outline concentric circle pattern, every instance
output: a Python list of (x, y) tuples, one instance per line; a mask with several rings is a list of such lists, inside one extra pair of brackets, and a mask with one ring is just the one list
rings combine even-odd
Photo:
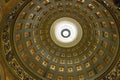
[[(11, 21), (11, 24), (9, 30), (10, 30), (8, 35), (11, 34), (10, 39), (9, 41), (14, 44), (8, 44), (11, 45), (11, 51), (6, 51), (7, 55), (14, 54), (14, 57), (10, 57), (9, 63), (13, 68), (16, 63), (17, 69), (21, 69), (24, 70), (26, 75), (30, 77), (30, 80), (34, 79), (41, 80), (94, 80), (98, 78), (102, 78), (103, 75), (106, 74), (110, 67), (114, 62), (118, 54), (119, 42), (119, 31), (117, 22), (115, 18), (107, 8), (97, 0), (29, 0), (31, 1), (26, 1), (25, 6), (18, 10), (20, 12), (15, 16), (15, 20)], [(62, 45), (57, 44), (51, 36), (55, 36), (51, 34), (51, 27), (54, 22), (59, 19), (64, 17), (71, 18), (77, 21), (80, 26), (81, 27), (76, 30), (79, 31), (75, 34), (81, 35), (74, 40), (78, 42), (71, 46), (72, 42), (67, 45), (70, 47), (65, 47), (64, 43), (61, 43)], [(70, 29), (63, 28), (60, 33), (64, 38), (73, 35), (73, 34)], [(24, 79), (20, 76), (22, 73), (18, 75), (20, 79)], [(17, 72), (16, 68), (15, 71)], [(54, 34), (54, 29), (53, 32)], [(68, 31), (66, 32), (63, 31)]]
[(68, 47), (66, 48), (71, 47), (72, 47), (79, 43), (80, 39), (81, 40), (83, 33), (81, 26), (77, 21), (71, 18), (65, 17), (61, 17), (63, 18), (58, 19), (54, 22), (53, 23), (50, 29), (50, 35), (52, 40), (59, 46), (64, 47)]

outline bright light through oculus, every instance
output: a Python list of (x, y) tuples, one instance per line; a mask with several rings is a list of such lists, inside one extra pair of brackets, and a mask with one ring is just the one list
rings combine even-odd
[(64, 38), (68, 38), (71, 34), (70, 30), (66, 29), (62, 30), (61, 34)]
[(50, 30), (50, 34), (53, 41), (58, 45), (62, 47), (70, 47), (74, 46), (81, 40), (83, 32), (82, 33), (82, 29), (79, 23), (75, 20), (71, 18), (66, 17), (62, 17), (64, 18), (61, 18), (55, 21), (52, 25)]
[(76, 25), (75, 25), (72, 23), (68, 21), (62, 21), (58, 23), (55, 25), (55, 36), (60, 42), (67, 43), (71, 42), (76, 39), (77, 35), (77, 29)]

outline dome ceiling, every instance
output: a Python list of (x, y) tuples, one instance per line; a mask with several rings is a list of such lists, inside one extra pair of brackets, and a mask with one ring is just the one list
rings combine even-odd
[(112, 11), (109, 6), (100, 0), (28, 0), (24, 1), (21, 1), (13, 10), (9, 15), (3, 30), (2, 39), (3, 43), (2, 48), (4, 51), (4, 58), (7, 64), (16, 77), (23, 80), (35, 80), (33, 79), (42, 80), (91, 80), (100, 79), (107, 74), (111, 70), (115, 63), (119, 58), (119, 38), (120, 30), (118, 26), (120, 25), (116, 17)]

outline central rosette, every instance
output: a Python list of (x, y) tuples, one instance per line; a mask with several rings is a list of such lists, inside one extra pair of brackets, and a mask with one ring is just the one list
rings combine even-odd
[(61, 35), (65, 38), (67, 38), (71, 36), (71, 31), (68, 29), (64, 29), (61, 31)]
[(75, 19), (67, 17), (62, 17), (64, 18), (57, 19), (52, 25), (50, 30), (50, 34), (52, 39), (58, 46), (65, 47), (70, 47), (75, 46), (78, 42), (79, 44), (80, 39), (81, 40), (83, 33), (81, 26)]

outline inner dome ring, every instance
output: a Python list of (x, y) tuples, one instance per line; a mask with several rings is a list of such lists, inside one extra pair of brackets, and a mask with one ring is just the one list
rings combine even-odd
[[(61, 18), (60, 18), (53, 22), (53, 23), (50, 29), (50, 35), (54, 43), (55, 42), (58, 46), (63, 47), (72, 47), (79, 43), (80, 39), (81, 40), (83, 33), (82, 27), (81, 26), (75, 19), (67, 17), (63, 17)], [(66, 33), (64, 35), (63, 33), (65, 29)]]

